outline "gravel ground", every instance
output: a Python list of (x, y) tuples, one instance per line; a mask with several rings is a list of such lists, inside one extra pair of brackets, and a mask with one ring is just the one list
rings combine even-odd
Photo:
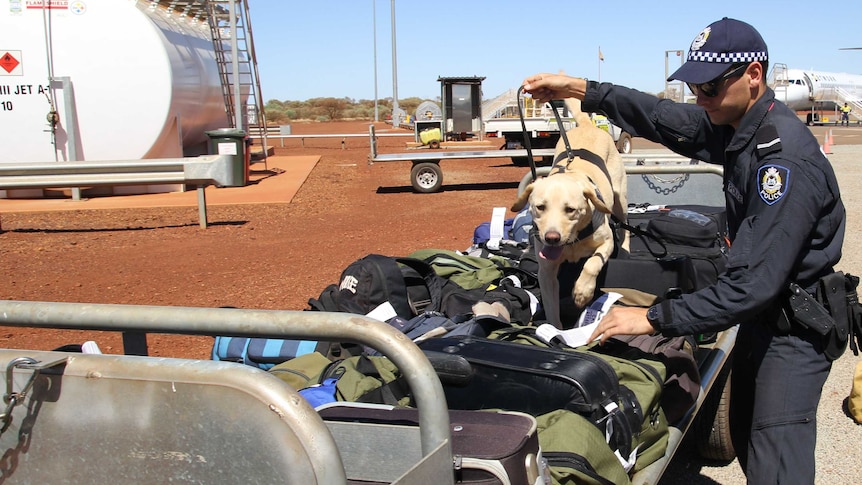
[[(816, 485), (854, 485), (862, 482), (862, 425), (858, 425), (844, 413), (844, 402), (849, 394), (855, 365), (862, 357), (856, 356), (849, 350), (833, 364), (833, 368), (824, 388), (818, 411), (818, 443), (816, 451)], [(862, 145), (841, 145), (832, 147), (832, 153), (829, 157), (835, 168), (847, 213), (847, 229), (842, 258), (838, 270), (858, 275), (862, 274), (862, 240), (855, 239), (862, 231)], [(662, 480), (660, 485), (727, 485), (744, 484), (746, 480), (736, 460), (727, 464), (707, 463), (697, 457), (692, 447), (684, 444)]]

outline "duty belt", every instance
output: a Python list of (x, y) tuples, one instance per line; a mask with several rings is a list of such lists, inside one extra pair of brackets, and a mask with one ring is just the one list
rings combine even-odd
[(862, 308), (859, 304), (856, 289), (859, 282), (858, 277), (840, 272), (834, 272), (819, 279), (817, 286), (816, 297), (795, 283), (790, 283), (788, 288), (789, 294), (784, 308), (775, 323), (776, 328), (780, 333), (793, 334), (800, 328), (819, 334), (824, 340), (824, 352), (831, 361), (840, 357), (846, 349), (848, 340), (854, 355), (858, 355), (858, 349), (862, 341)]

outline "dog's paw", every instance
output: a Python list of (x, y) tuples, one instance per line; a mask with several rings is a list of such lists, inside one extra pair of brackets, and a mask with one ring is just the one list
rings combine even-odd
[(576, 284), (572, 294), (575, 303), (578, 308), (584, 308), (592, 301), (596, 287), (594, 282), (582, 282), (579, 280)]

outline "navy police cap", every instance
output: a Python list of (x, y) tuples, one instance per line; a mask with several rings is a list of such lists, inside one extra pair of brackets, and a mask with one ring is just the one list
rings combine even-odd
[(744, 22), (726, 17), (709, 25), (692, 41), (686, 62), (668, 78), (668, 81), (679, 80), (684, 82), (698, 84), (708, 82), (716, 78), (729, 69), (732, 64), (741, 63), (749, 63), (757, 61), (764, 62), (768, 60), (768, 51), (764, 40), (754, 27)]

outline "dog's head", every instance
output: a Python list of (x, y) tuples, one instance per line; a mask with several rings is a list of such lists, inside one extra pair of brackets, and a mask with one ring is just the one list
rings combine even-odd
[(570, 174), (560, 174), (539, 179), (527, 186), (511, 208), (515, 212), (522, 210), (529, 203), (535, 226), (542, 243), (548, 246), (560, 246), (576, 241), (579, 232), (586, 228), (592, 221), (597, 212), (611, 214), (611, 209), (597, 191), (596, 186), (586, 177), (581, 177)]

